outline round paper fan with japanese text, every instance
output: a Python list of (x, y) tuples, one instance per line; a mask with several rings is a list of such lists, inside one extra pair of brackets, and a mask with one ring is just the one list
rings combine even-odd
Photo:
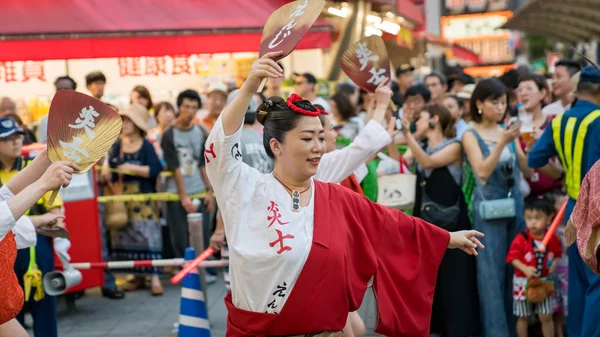
[(121, 133), (122, 120), (119, 114), (106, 104), (90, 96), (71, 90), (62, 90), (57, 92), (51, 103), (48, 120), (48, 147), (47, 151), (51, 162), (62, 161), (70, 161), (78, 165), (81, 169), (78, 173), (85, 173), (101, 158), (105, 155)]
[(298, 0), (289, 3), (281, 7), (272, 13), (268, 19), (263, 29), (259, 53), (259, 58), (270, 52), (283, 51), (278, 60), (284, 58), (292, 52), (317, 19), (323, 10), (325, 4), (325, 0)]
[(353, 45), (345, 52), (341, 58), (341, 67), (348, 77), (361, 88), (369, 92), (374, 92), (378, 85), (386, 78), (390, 79), (390, 64), (386, 48), (383, 40), (381, 37), (373, 35), (362, 39)]

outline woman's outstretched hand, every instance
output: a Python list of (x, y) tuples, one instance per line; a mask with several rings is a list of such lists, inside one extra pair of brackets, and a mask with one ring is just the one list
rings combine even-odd
[(466, 254), (478, 256), (477, 247), (483, 249), (484, 245), (480, 242), (478, 238), (484, 237), (483, 233), (473, 230), (463, 230), (465, 231), (450, 232), (450, 241), (448, 245), (448, 249), (462, 249)]
[(392, 90), (391, 89), (390, 82), (388, 78), (385, 78), (378, 86), (375, 91), (375, 100), (377, 105), (380, 105), (385, 106), (386, 109), (389, 104), (389, 102), (393, 94)]

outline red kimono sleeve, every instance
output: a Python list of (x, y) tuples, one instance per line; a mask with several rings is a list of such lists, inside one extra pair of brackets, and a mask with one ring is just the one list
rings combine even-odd
[(3, 293), (0, 297), (0, 325), (5, 323), (16, 317), (22, 308), (23, 307), (24, 299), (23, 289), (19, 285), (18, 280), (13, 269), (17, 253), (17, 247), (13, 232), (9, 231), (6, 235), (0, 242), (0, 284)]
[[(373, 249), (376, 264), (373, 284), (373, 288), (378, 308), (379, 317), (375, 332), (384, 336), (428, 337), (429, 333), (434, 291), (437, 278), (437, 271), (449, 244), (450, 236), (447, 231), (417, 218), (408, 216), (400, 211), (379, 205), (357, 195), (354, 200), (360, 199), (355, 208), (362, 223), (362, 227)], [(357, 260), (362, 258), (357, 256)]]
[(523, 245), (527, 243), (524, 237), (520, 234), (518, 234), (513, 240), (510, 246), (509, 250), (507, 254), (506, 261), (507, 264), (511, 263), (513, 260), (517, 260), (522, 261), (523, 255)]

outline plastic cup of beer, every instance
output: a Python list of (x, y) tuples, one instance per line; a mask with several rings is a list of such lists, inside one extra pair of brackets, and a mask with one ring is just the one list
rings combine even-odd
[(534, 142), (535, 140), (534, 136), (533, 127), (532, 125), (527, 126), (523, 125), (520, 130), (521, 136), (522, 139), (527, 143)]

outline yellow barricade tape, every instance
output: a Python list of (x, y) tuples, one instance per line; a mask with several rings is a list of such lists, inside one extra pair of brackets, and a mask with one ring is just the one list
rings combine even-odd
[[(170, 177), (174, 174), (170, 171), (162, 171), (160, 174), (161, 177)], [(112, 168), (108, 170), (112, 173), (121, 173), (118, 169)], [(132, 172), (125, 172), (121, 174), (132, 176), (136, 176), (136, 174)], [(102, 166), (96, 166), (96, 170), (97, 172), (101, 172), (102, 170)]]
[[(127, 194), (111, 196), (100, 196), (96, 198), (99, 203), (118, 202), (128, 202), (132, 201), (136, 202), (155, 201), (176, 201), (180, 200), (179, 194), (170, 192), (162, 192), (160, 193), (136, 194)], [(206, 192), (199, 193), (190, 195), (188, 196), (192, 199), (198, 198), (196, 199), (204, 198)]]

